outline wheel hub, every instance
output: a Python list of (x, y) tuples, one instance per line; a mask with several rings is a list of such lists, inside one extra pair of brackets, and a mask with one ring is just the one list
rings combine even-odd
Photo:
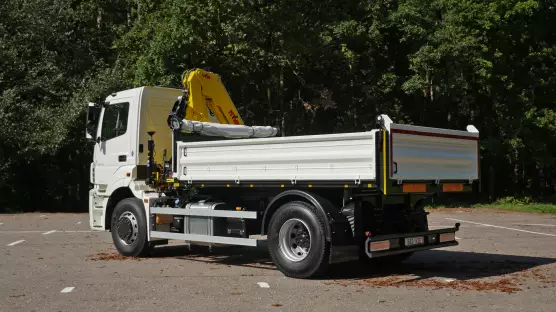
[(283, 255), (289, 260), (295, 262), (299, 262), (306, 258), (310, 250), (311, 244), (311, 237), (307, 225), (301, 219), (290, 219), (285, 222), (280, 229), (279, 235), (280, 249)]
[(136, 239), (138, 234), (138, 227), (137, 218), (130, 212), (125, 212), (118, 218), (117, 229), (117, 233), (119, 238), (124, 244), (129, 245), (133, 243)]

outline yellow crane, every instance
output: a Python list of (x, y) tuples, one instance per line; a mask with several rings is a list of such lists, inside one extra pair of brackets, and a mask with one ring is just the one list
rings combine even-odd
[[(245, 125), (240, 115), (223, 84), (219, 75), (202, 69), (187, 70), (183, 76), (182, 84), (184, 89), (184, 95), (175, 102), (172, 112), (168, 120), (169, 124), (173, 121), (180, 121), (183, 119), (194, 121), (217, 123), (235, 125)], [(175, 126), (171, 125), (175, 130)]]

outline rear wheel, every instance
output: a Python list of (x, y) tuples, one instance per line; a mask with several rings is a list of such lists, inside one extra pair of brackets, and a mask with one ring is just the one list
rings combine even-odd
[(149, 255), (149, 244), (147, 238), (147, 225), (144, 206), (140, 200), (136, 198), (128, 198), (119, 202), (114, 209), (111, 220), (112, 239), (116, 248), (120, 254), (126, 256), (141, 257)]
[(304, 202), (290, 202), (279, 208), (270, 220), (268, 235), (269, 248), (269, 252), (273, 261), (282, 272), (287, 276), (297, 278), (306, 278), (318, 276), (325, 272), (329, 264), (330, 248), (330, 243), (326, 241), (325, 217), (314, 206)]

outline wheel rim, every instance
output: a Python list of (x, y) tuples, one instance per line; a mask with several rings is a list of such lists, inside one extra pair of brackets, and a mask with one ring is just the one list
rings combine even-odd
[(299, 219), (289, 219), (281, 227), (279, 233), (279, 237), (280, 249), (282, 253), (289, 261), (298, 262), (306, 258), (310, 251), (311, 245), (311, 237), (306, 223)]
[(120, 215), (117, 224), (117, 234), (119, 239), (123, 244), (128, 245), (133, 244), (137, 238), (138, 234), (138, 224), (136, 216), (130, 212), (125, 212)]

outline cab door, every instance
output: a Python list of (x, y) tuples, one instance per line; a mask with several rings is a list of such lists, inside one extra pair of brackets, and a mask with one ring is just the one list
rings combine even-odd
[(100, 123), (97, 131), (97, 135), (94, 153), (94, 184), (99, 185), (101, 189), (106, 189), (108, 185), (120, 179), (125, 178), (125, 173), (121, 173), (128, 170), (120, 170), (122, 167), (133, 164), (131, 152), (131, 133), (130, 129), (132, 124), (130, 120), (130, 109), (133, 98), (117, 98), (106, 103), (101, 112)]

